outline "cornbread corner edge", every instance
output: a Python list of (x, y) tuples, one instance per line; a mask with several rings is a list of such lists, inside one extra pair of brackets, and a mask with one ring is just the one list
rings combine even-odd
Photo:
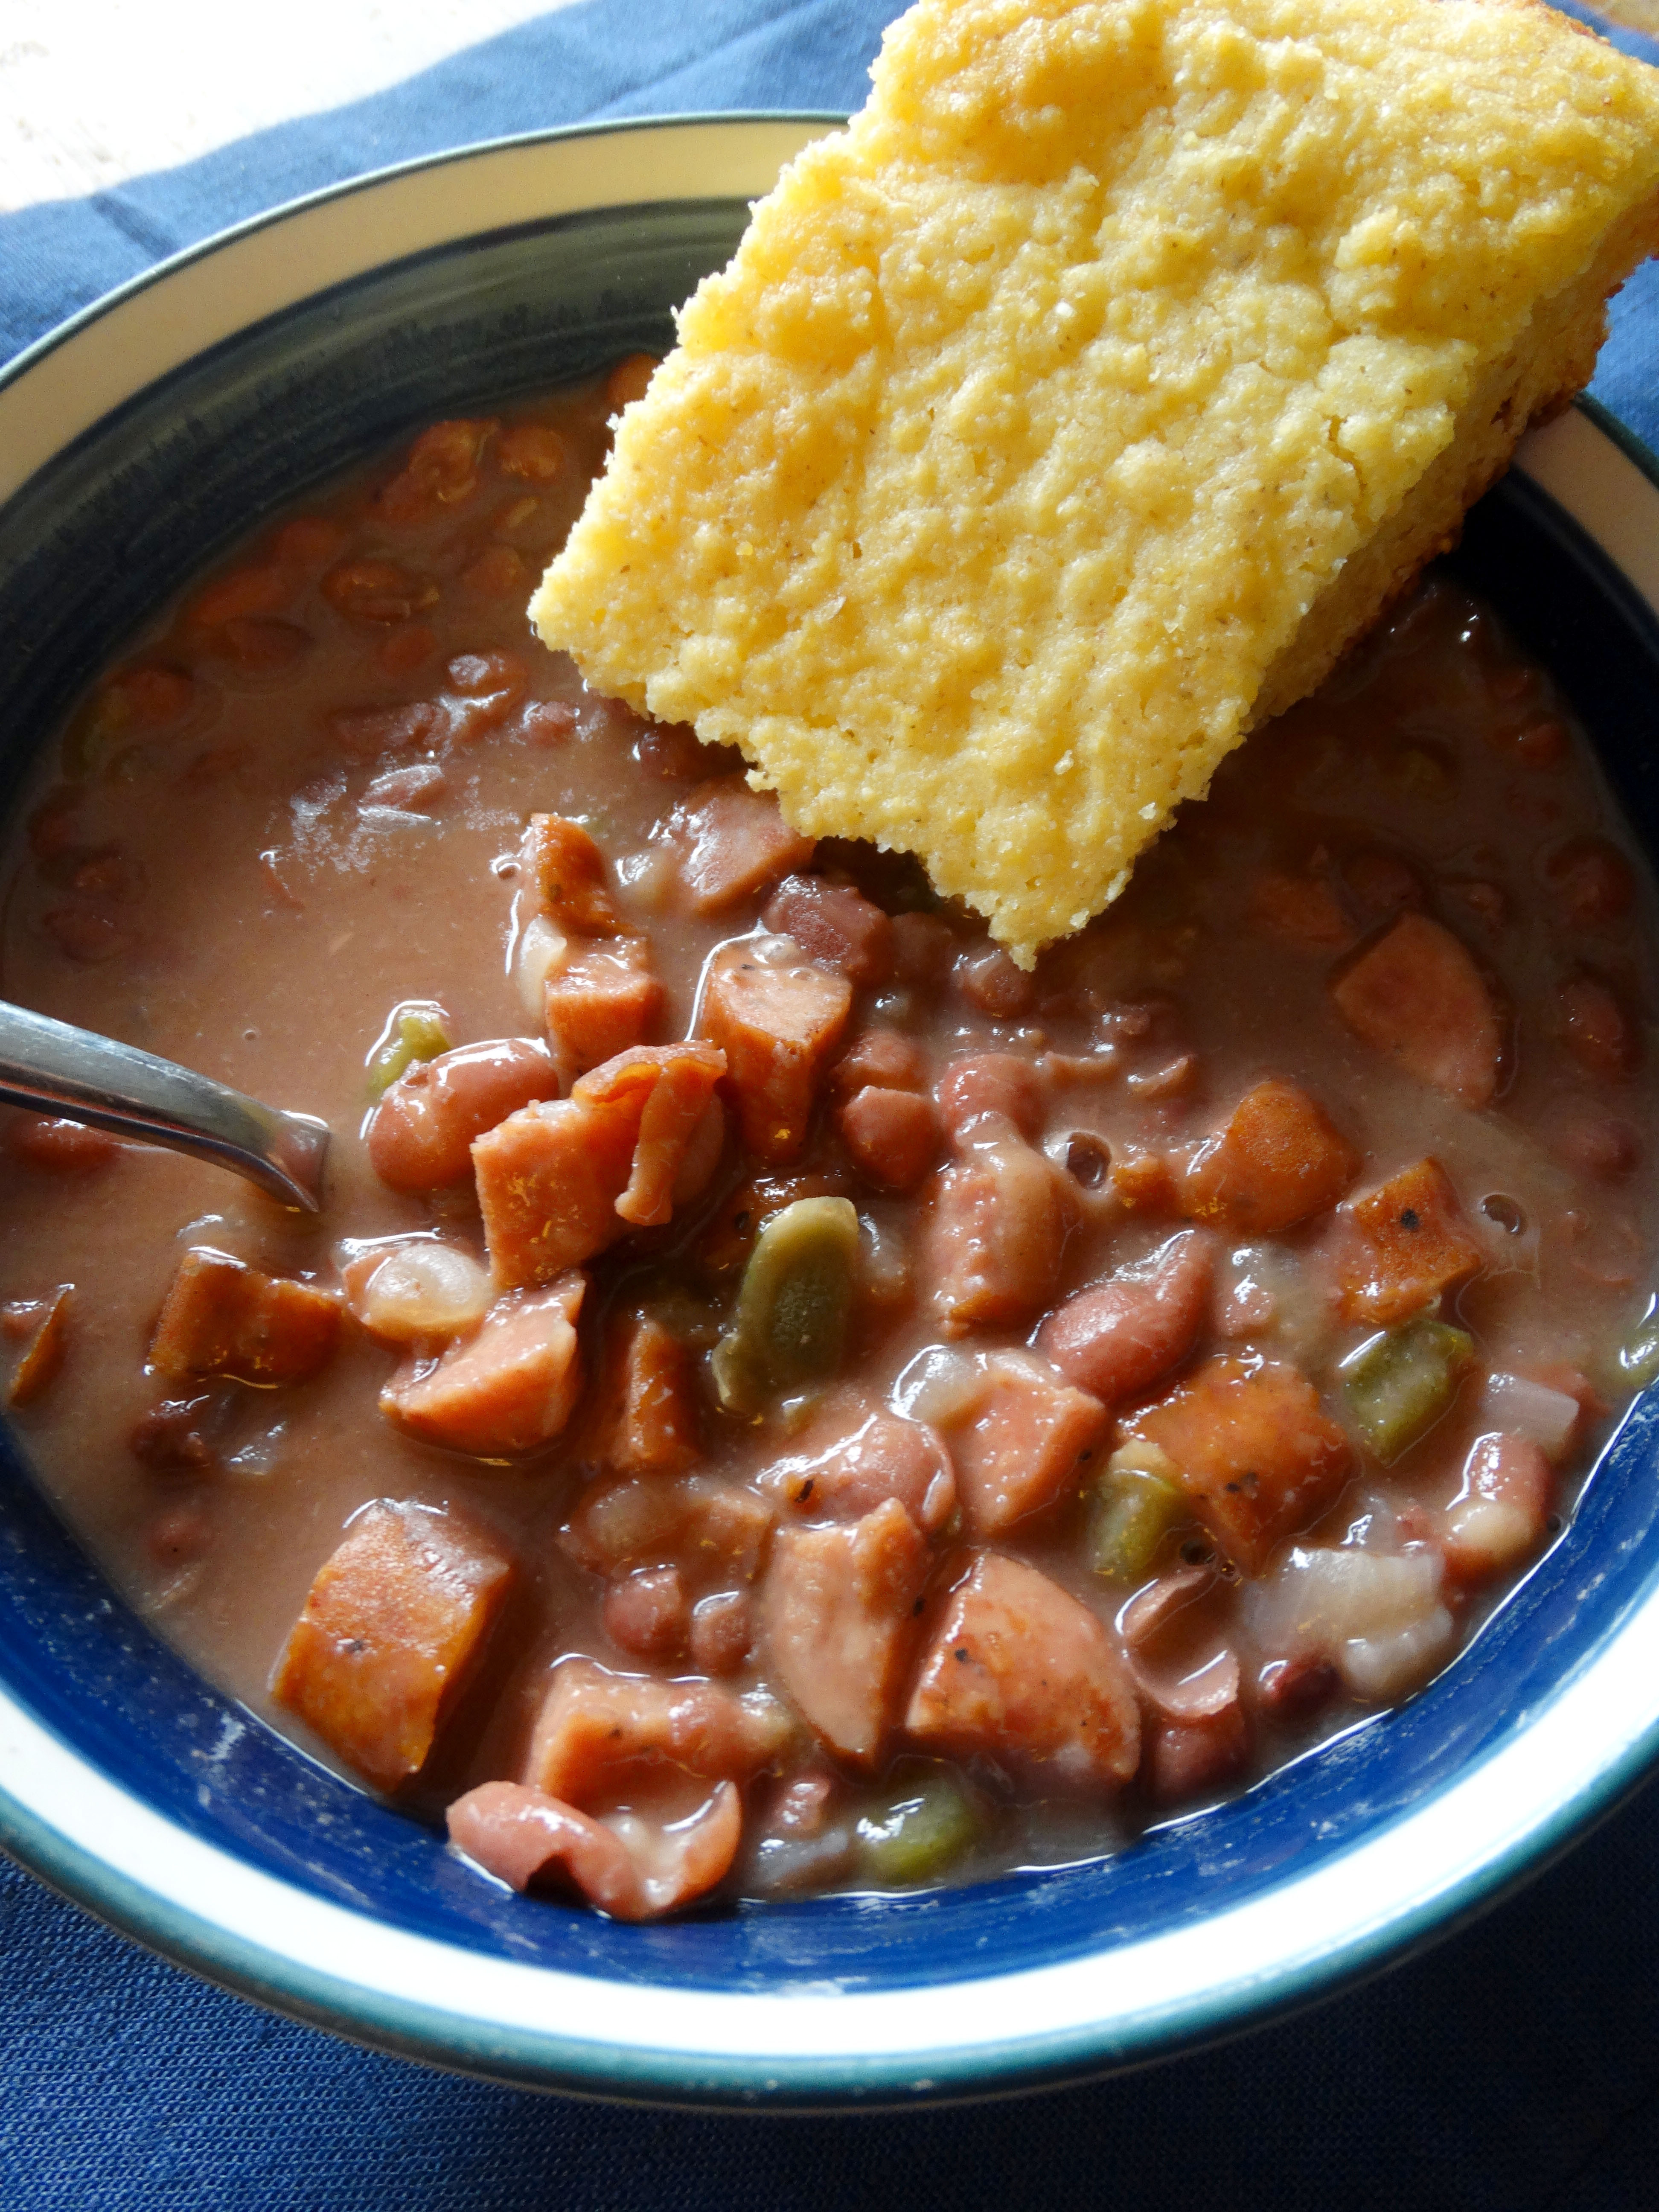
[(962, 896), (1023, 965), (1117, 896), (1139, 854), (1250, 729), (1300, 698), (1457, 530), (1524, 432), (1587, 382), (1606, 330), (1605, 299), (1659, 243), (1659, 76), (1534, 0), (921, 0), (887, 32), (866, 108), (787, 166), (725, 270), (705, 280), (679, 316), (678, 344), (620, 421), (610, 463), (530, 608), (544, 642), (570, 652), (592, 686), (742, 752), (797, 827), (916, 853), (941, 894)]

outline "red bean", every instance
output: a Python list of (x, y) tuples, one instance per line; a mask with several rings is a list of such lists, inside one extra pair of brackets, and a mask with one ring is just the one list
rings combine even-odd
[(749, 1656), (754, 1632), (751, 1601), (746, 1594), (734, 1589), (716, 1593), (700, 1600), (691, 1611), (689, 1651), (693, 1667), (700, 1673), (719, 1676), (737, 1673)]
[(1552, 854), (1545, 867), (1546, 879), (1556, 893), (1565, 921), (1575, 930), (1603, 931), (1627, 919), (1635, 898), (1635, 878), (1627, 860), (1609, 842), (1598, 836), (1584, 836), (1571, 840)]
[(520, 717), (520, 726), (526, 738), (532, 743), (542, 744), (562, 743), (572, 734), (578, 719), (575, 708), (563, 702), (532, 701), (525, 708)]
[(830, 884), (820, 876), (789, 875), (779, 885), (762, 913), (767, 929), (793, 938), (809, 957), (841, 971), (858, 987), (875, 987), (885, 979), (892, 966), (892, 921), (884, 911), (850, 886)]
[(382, 560), (358, 559), (338, 566), (325, 575), (321, 589), (331, 605), (350, 620), (369, 624), (398, 623), (435, 604), (440, 595), (437, 586), (394, 563)]
[(1639, 1039), (1613, 992), (1596, 978), (1580, 975), (1563, 983), (1558, 995), (1564, 1036), (1569, 1049), (1588, 1073), (1604, 1079), (1619, 1079), (1632, 1073), (1639, 1056)]
[(1013, 1021), (1031, 1009), (1036, 998), (1036, 984), (1034, 975), (1018, 968), (1002, 946), (988, 945), (958, 953), (951, 970), (956, 988), (969, 1003), (996, 1021)]
[(988, 1115), (1003, 1115), (1024, 1137), (1034, 1138), (1043, 1127), (1049, 1099), (1043, 1080), (1029, 1060), (1012, 1054), (987, 1053), (956, 1060), (949, 1065), (935, 1085), (933, 1094), (951, 1139), (959, 1141), (976, 1121)]
[(690, 725), (651, 723), (642, 730), (633, 749), (634, 758), (646, 774), (666, 781), (692, 781), (708, 775), (714, 765), (714, 749), (703, 745)]
[(419, 1193), (465, 1182), (471, 1171), (471, 1146), (477, 1139), (532, 1101), (557, 1097), (561, 1086), (547, 1049), (532, 1039), (511, 1038), (488, 1041), (456, 1048), (412, 1067), (392, 1085), (373, 1115), (368, 1138), (370, 1162), (380, 1178), (393, 1188)]
[(181, 1506), (163, 1513), (151, 1527), (145, 1547), (157, 1565), (182, 1565), (200, 1557), (210, 1547), (212, 1528), (206, 1515), (199, 1508)]
[(1038, 1334), (1036, 1346), (1067, 1382), (1111, 1405), (1143, 1391), (1188, 1355), (1208, 1310), (1214, 1265), (1214, 1247), (1206, 1233), (1189, 1231), (1170, 1240), (1155, 1255), (1073, 1296), (1048, 1317)]
[(830, 1071), (830, 1086), (836, 1095), (845, 1097), (869, 1085), (893, 1090), (921, 1091), (926, 1087), (927, 1063), (923, 1049), (893, 1029), (872, 1028), (858, 1032), (849, 1047)]
[(940, 916), (921, 913), (906, 913), (893, 917), (894, 969), (900, 981), (925, 988), (942, 981), (950, 965), (956, 942), (956, 932)]
[(622, 1649), (641, 1657), (672, 1657), (684, 1652), (690, 1626), (690, 1615), (678, 1568), (669, 1565), (637, 1571), (607, 1586), (603, 1609), (605, 1631)]
[(42, 916), (42, 925), (61, 950), (71, 959), (82, 965), (101, 964), (131, 949), (131, 939), (109, 918), (88, 908), (69, 906), (50, 910)]
[(915, 1091), (868, 1085), (856, 1092), (842, 1109), (839, 1119), (842, 1138), (857, 1167), (873, 1182), (884, 1188), (902, 1192), (915, 1188), (933, 1166), (939, 1144), (939, 1116), (931, 1099)]
[(569, 462), (569, 447), (557, 431), (533, 422), (510, 426), (501, 432), (496, 447), (496, 460), (503, 473), (528, 482), (550, 483), (563, 473)]
[(1538, 769), (1551, 769), (1559, 767), (1566, 759), (1571, 740), (1565, 726), (1558, 720), (1547, 719), (1528, 725), (1514, 738), (1515, 751), (1525, 766)]
[(1566, 1123), (1554, 1135), (1553, 1148), (1569, 1167), (1599, 1182), (1614, 1182), (1630, 1173), (1640, 1162), (1644, 1150), (1639, 1134), (1629, 1123), (1607, 1116), (1588, 1116)]

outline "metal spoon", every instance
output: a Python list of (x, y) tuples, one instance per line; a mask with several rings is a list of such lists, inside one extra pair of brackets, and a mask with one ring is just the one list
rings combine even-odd
[(90, 1031), (0, 1001), (0, 1100), (204, 1158), (240, 1174), (285, 1204), (319, 1212), (329, 1128), (313, 1117), (272, 1109), (186, 1068)]

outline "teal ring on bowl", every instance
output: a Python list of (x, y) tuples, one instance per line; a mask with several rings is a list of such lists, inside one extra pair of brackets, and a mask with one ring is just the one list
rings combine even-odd
[[(39, 1498), (12, 1437), (0, 1458), (0, 1843), (46, 1880), (138, 1939), (213, 1979), (358, 2039), (509, 2082), (650, 2100), (806, 2108), (988, 2094), (1138, 2063), (1260, 2022), (1401, 1957), (1538, 1869), (1644, 1777), (1659, 1747), (1659, 1413), (1644, 1400), (1623, 1425), (1559, 1540), (1455, 1663), (1425, 1692), (1215, 1809), (1164, 1826), (1116, 1857), (922, 1895), (775, 1903), (639, 1928), (506, 1894), (456, 1861), (436, 1836), (321, 1769), (185, 1668), (109, 1591)], [(669, 337), (669, 309), (735, 244), (751, 199), (826, 118), (693, 118), (511, 141), (387, 173), (279, 212), (163, 267), (46, 340), (0, 380), (0, 630), (8, 639), (3, 794), (79, 687), (171, 590), (268, 510), (366, 449), (438, 415), (548, 385)], [(1588, 721), (1649, 851), (1659, 852), (1659, 472), (1582, 410), (1530, 441), (1526, 464), (1473, 517), (1460, 564), (1556, 669)]]

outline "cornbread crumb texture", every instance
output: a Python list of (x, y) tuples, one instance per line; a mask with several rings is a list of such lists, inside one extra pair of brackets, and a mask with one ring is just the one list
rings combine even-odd
[(1112, 898), (1143, 846), (1242, 736), (1265, 675), (1348, 556), (1394, 514), (1453, 438), (1483, 372), (1517, 344), (1535, 310), (1587, 271), (1605, 234), (1659, 186), (1659, 76), (1526, 0), (923, 0), (888, 31), (869, 103), (848, 130), (808, 148), (762, 204), (730, 268), (704, 282), (680, 317), (680, 343), (620, 423), (611, 462), (531, 609), (547, 643), (570, 650), (595, 686), (742, 749), (798, 826), (918, 852), (940, 891), (964, 896), (1022, 959)]

